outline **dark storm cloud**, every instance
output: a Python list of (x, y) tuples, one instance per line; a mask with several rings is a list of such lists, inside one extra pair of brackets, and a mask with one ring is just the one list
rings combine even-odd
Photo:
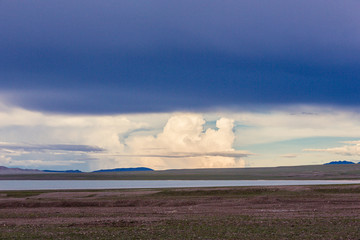
[(304, 103), (355, 106), (360, 105), (360, 26), (360, 1), (334, 1), (330, 0), (302, 1), (273, 0), (269, 1), (247, 0), (243, 1), (143, 1), (0, 1), (0, 90), (9, 102), (33, 109), (61, 112), (109, 113), (208, 109), (212, 107), (235, 107), (247, 105)]

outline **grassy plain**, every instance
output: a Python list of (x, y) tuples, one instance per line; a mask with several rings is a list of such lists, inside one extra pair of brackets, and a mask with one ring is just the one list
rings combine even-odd
[(255, 180), (259, 179), (270, 180), (301, 180), (344, 179), (360, 179), (360, 164), (352, 164), (350, 165), (314, 165), (302, 166), (282, 167), (260, 168), (230, 168), (208, 169), (192, 169), (170, 170), (157, 171), (137, 172), (124, 172), (90, 173), (52, 173), (30, 174), (18, 174), (0, 175), (0, 180)]
[(0, 239), (253, 239), (359, 239), (360, 233), (360, 185), (334, 185), (330, 186), (301, 186), (200, 188), (122, 190), (44, 191), (0, 191)]
[[(360, 185), (333, 185), (331, 186), (299, 186), (253, 187), (193, 188), (169, 189), (103, 190), (48, 190), (26, 191), (0, 191), (0, 239), (208, 239), (360, 239)], [(203, 169), (173, 170), (146, 172), (90, 173), (55, 173), (20, 175), (0, 175), (0, 180), (172, 180), (246, 180), (261, 179), (276, 180), (285, 179), (289, 180), (304, 179), (360, 179), (360, 164), (355, 165), (330, 165), (266, 168), (224, 169)]]

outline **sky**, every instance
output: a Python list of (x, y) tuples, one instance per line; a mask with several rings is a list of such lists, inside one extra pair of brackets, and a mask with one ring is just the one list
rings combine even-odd
[(360, 161), (360, 2), (356, 0), (295, 0), (248, 0), (176, 1), (172, 0), (104, 1), (86, 0), (39, 1), (0, 0), (0, 166), (57, 170), (74, 169), (90, 171), (102, 168), (145, 167), (161, 169), (228, 167), (262, 167), (319, 164), (337, 160)]

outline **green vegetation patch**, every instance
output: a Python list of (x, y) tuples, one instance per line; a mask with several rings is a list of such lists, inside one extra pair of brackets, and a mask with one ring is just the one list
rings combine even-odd
[(230, 217), (212, 217), (183, 220), (169, 220), (154, 222), (147, 222), (106, 221), (93, 224), (34, 225), (24, 225), (20, 226), (10, 225), (0, 225), (0, 239), (106, 239), (209, 239), (249, 239), (253, 240), (262, 239), (325, 239), (329, 240), (336, 239), (357, 239), (360, 234), (360, 219), (336, 218), (316, 218), (294, 219), (274, 219), (270, 218), (266, 219), (246, 216), (234, 216)]
[(208, 190), (204, 189), (198, 190), (193, 190), (189, 189), (183, 190), (173, 190), (171, 189), (162, 191), (154, 194), (154, 195), (163, 196), (178, 196), (178, 197), (182, 196), (186, 197), (191, 196), (197, 197), (206, 196), (246, 196), (261, 195), (266, 194), (266, 195), (278, 193), (282, 193), (287, 192), (276, 188), (232, 188), (230, 189), (214, 189)]
[(24, 198), (33, 196), (37, 196), (43, 193), (48, 192), (48, 191), (35, 190), (32, 190), (28, 191), (1, 191), (1, 194), (5, 194), (7, 196), (5, 197), (16, 198)]
[(352, 187), (340, 188), (336, 187), (332, 186), (334, 187), (330, 187), (314, 188), (313, 190), (314, 192), (323, 193), (344, 194), (348, 194), (359, 193), (360, 195), (360, 187)]

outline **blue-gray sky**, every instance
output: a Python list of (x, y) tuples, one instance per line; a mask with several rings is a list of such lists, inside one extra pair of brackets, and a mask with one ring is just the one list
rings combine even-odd
[(94, 170), (100, 168), (145, 166), (157, 169), (172, 168), (264, 166), (319, 164), (333, 160), (356, 160), (360, 154), (360, 0), (337, 1), (333, 0), (203, 0), (106, 1), (84, 0), (38, 1), (0, 0), (0, 165), (33, 168), (41, 168)]
[(36, 110), (71, 113), (113, 113), (174, 111), (179, 110), (207, 110), (213, 108), (242, 108), (255, 105), (313, 104), (336, 105), (352, 107), (359, 107), (360, 72), (360, 1), (309, 0), (301, 1), (273, 0), (269, 1), (250, 0), (234, 1), (174, 1), (170, 0), (140, 1), (33, 1), (0, 1), (0, 63), (1, 91), (10, 103)]

